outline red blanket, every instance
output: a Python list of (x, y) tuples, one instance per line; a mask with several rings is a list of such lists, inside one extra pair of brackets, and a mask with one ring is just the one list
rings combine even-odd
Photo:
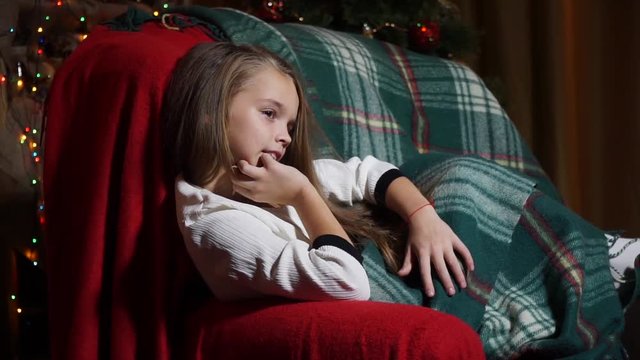
[(170, 349), (168, 342), (172, 312), (181, 300), (184, 275), (192, 270), (177, 227), (172, 183), (164, 176), (165, 170), (161, 155), (159, 113), (165, 87), (176, 61), (194, 44), (212, 39), (196, 27), (179, 31), (168, 30), (158, 23), (146, 23), (140, 32), (112, 31), (104, 27), (96, 28), (68, 59), (56, 75), (48, 100), (45, 141), (44, 195), (47, 208), (46, 243), (48, 264), (52, 353), (61, 359), (97, 359), (99, 351), (104, 355), (117, 349), (110, 357), (137, 354), (150, 354), (149, 358), (164, 358)]
[(189, 284), (202, 282), (190, 262), (177, 227), (172, 178), (168, 176), (162, 153), (160, 114), (163, 94), (172, 69), (180, 56), (196, 43), (211, 40), (201, 28), (194, 27), (179, 31), (169, 30), (154, 22), (145, 24), (139, 32), (112, 31), (104, 27), (95, 29), (58, 71), (48, 99), (45, 144), (44, 195), (47, 209), (45, 231), (48, 275), (52, 358), (68, 360), (85, 359), (127, 359), (210, 358), (217, 355), (223, 358), (342, 358), (348, 354), (350, 358), (422, 358), (426, 353), (436, 357), (483, 358), (478, 336), (458, 319), (420, 307), (366, 302), (301, 303), (256, 301), (242, 304), (220, 304), (211, 299), (199, 304), (190, 301)]

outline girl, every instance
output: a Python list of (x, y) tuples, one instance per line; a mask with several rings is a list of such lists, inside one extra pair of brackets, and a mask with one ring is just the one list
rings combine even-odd
[[(222, 42), (199, 44), (181, 60), (175, 71), (166, 96), (169, 146), (175, 164), (177, 209), (180, 227), (189, 252), (207, 284), (219, 299), (226, 300), (272, 295), (308, 300), (349, 299), (365, 300), (370, 297), (369, 283), (356, 245), (363, 239), (372, 239), (383, 254), (387, 267), (404, 277), (416, 268), (425, 292), (430, 298), (435, 295), (432, 268), (449, 296), (455, 294), (454, 280), (462, 289), (466, 287), (465, 269), (474, 271), (474, 262), (467, 247), (435, 212), (434, 205), (394, 166), (371, 157), (353, 158), (345, 163), (334, 160), (312, 160), (308, 136), (312, 118), (300, 81), (291, 66), (272, 53), (261, 48)], [(640, 242), (636, 239), (610, 238), (610, 267), (616, 286), (627, 281), (626, 272), (633, 269), (633, 261), (640, 251)], [(365, 202), (392, 210), (408, 225), (406, 238), (397, 231), (380, 229), (368, 213), (353, 204)]]
[[(209, 287), (218, 298), (227, 300), (268, 295), (310, 300), (345, 299), (369, 299), (369, 285), (355, 241), (364, 237), (372, 239), (379, 245), (390, 267), (407, 276), (414, 266), (419, 266), (425, 291), (430, 297), (435, 294), (431, 273), (432, 265), (450, 295), (456, 293), (451, 274), (460, 287), (466, 287), (463, 269), (455, 254), (460, 255), (467, 269), (474, 270), (473, 261), (468, 249), (436, 213), (431, 202), (394, 166), (371, 157), (351, 159), (345, 163), (333, 160), (312, 160), (308, 134), (312, 117), (299, 80), (291, 66), (272, 53), (260, 48), (222, 42), (202, 44), (193, 48), (177, 66), (167, 94), (168, 133), (174, 136), (169, 142), (176, 168), (176, 200), (180, 227), (191, 256)], [(407, 246), (400, 270), (393, 249), (392, 238), (399, 235), (381, 231), (359, 211), (343, 208), (361, 200), (385, 206), (399, 214), (408, 224)]]

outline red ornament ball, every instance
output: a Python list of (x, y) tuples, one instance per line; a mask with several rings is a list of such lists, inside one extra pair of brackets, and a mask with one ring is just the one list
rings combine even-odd
[(284, 8), (284, 1), (272, 0), (263, 0), (261, 6), (256, 10), (255, 16), (265, 21), (272, 22), (282, 22), (284, 15), (283, 16)]
[(440, 27), (439, 23), (427, 20), (416, 23), (408, 29), (408, 45), (411, 50), (423, 53), (432, 53), (440, 44)]

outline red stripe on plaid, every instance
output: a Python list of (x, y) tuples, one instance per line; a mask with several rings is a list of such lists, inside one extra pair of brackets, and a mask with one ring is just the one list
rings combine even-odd
[(402, 131), (399, 129), (392, 129), (374, 126), (360, 122), (352, 118), (336, 117), (330, 117), (328, 116), (324, 118), (324, 120), (330, 122), (345, 125), (350, 125), (359, 127), (365, 129), (371, 133), (390, 134), (402, 134)]
[[(419, 91), (416, 79), (412, 67), (409, 63), (404, 51), (399, 47), (385, 43), (383, 43), (386, 50), (393, 64), (395, 64), (399, 70), (399, 72), (405, 80), (410, 93), (414, 108), (412, 114), (412, 141), (421, 153), (429, 151), (429, 121), (419, 96)], [(422, 132), (418, 131), (421, 124), (424, 127)]]
[[(582, 297), (582, 290), (578, 282), (584, 283), (584, 271), (571, 252), (564, 245), (556, 235), (554, 231), (542, 215), (535, 209), (534, 204), (536, 200), (544, 195), (539, 192), (534, 192), (527, 200), (525, 204), (520, 222), (526, 230), (546, 255), (550, 262), (563, 276), (571, 285), (578, 299)], [(577, 332), (590, 349), (596, 344), (599, 337), (599, 333), (595, 326), (588, 322), (582, 315), (581, 309), (579, 306), (576, 322)], [(578, 280), (571, 276), (564, 276), (564, 274), (573, 274), (572, 269), (578, 269)], [(562, 259), (571, 264), (569, 266), (563, 265)], [(535, 224), (525, 215), (531, 215)], [(540, 229), (540, 233), (536, 228), (536, 224)], [(553, 251), (553, 247), (556, 247), (558, 251)]]
[[(403, 133), (402, 129), (395, 121), (394, 117), (381, 114), (376, 114), (368, 113), (359, 109), (347, 106), (341, 106), (326, 102), (321, 102), (322, 106), (329, 112), (342, 112), (348, 114), (347, 117), (333, 116), (325, 116), (325, 118), (323, 119), (336, 123), (351, 125), (355, 125), (373, 132), (393, 134), (399, 134)], [(376, 126), (370, 123), (365, 123), (356, 119), (359, 117), (379, 121), (384, 123), (384, 125), (388, 125), (388, 127), (382, 126)], [(395, 129), (391, 126), (396, 126)]]
[(476, 301), (486, 306), (489, 300), (490, 294), (493, 289), (491, 285), (483, 281), (474, 275), (476, 273), (470, 272), (467, 278), (467, 282), (468, 286), (465, 290), (465, 293)]
[(395, 119), (391, 116), (382, 114), (372, 113), (368, 113), (365, 111), (353, 107), (341, 105), (337, 105), (332, 103), (326, 102), (322, 102), (323, 107), (331, 110), (329, 111), (342, 111), (368, 118), (370, 119), (383, 121), (396, 124), (396, 126), (401, 127), (395, 123)]

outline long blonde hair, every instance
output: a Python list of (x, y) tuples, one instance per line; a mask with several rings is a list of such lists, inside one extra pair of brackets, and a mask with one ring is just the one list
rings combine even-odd
[[(227, 137), (229, 107), (234, 96), (239, 93), (251, 78), (266, 67), (270, 67), (290, 77), (295, 85), (299, 101), (296, 125), (291, 136), (292, 140), (281, 162), (294, 167), (307, 176), (315, 188), (320, 188), (313, 166), (313, 157), (309, 139), (309, 129), (313, 121), (313, 115), (307, 102), (299, 76), (288, 63), (275, 54), (261, 47), (223, 42), (199, 44), (190, 50), (177, 64), (165, 95), (163, 114), (166, 126), (165, 142), (174, 167), (174, 175), (181, 174), (187, 182), (201, 187), (210, 182), (223, 170), (231, 168), (233, 160)], [(403, 253), (403, 233), (387, 223), (375, 220), (389, 215), (374, 217), (371, 208), (362, 204), (352, 207), (343, 207), (324, 199), (347, 233), (354, 241), (365, 238), (374, 240), (390, 269), (397, 272), (399, 261), (398, 256)]]

